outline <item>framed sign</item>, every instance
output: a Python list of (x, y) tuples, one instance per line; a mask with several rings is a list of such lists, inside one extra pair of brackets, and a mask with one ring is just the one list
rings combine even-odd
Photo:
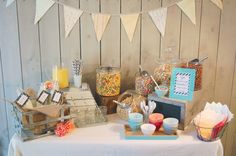
[(40, 94), (37, 99), (38, 102), (42, 104), (45, 104), (46, 100), (49, 98), (50, 94), (51, 93), (49, 93), (44, 90), (40, 93)]
[(26, 104), (29, 99), (29, 95), (25, 94), (26, 93), (21, 93), (19, 97), (15, 100), (15, 103), (22, 107)]
[(179, 68), (174, 68), (172, 71), (171, 81), (170, 88), (170, 93), (169, 97), (174, 99), (185, 100), (189, 100), (191, 101), (193, 97), (194, 92), (194, 88), (195, 78), (196, 71), (195, 69)]
[(54, 102), (58, 104), (60, 102), (62, 98), (63, 92), (57, 91), (55, 91), (52, 97), (52, 102)]

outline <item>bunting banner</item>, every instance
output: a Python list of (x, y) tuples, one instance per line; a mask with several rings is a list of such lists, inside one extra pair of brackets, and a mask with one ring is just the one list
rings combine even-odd
[(223, 0), (211, 0), (214, 4), (222, 10), (223, 10)]
[(97, 38), (98, 41), (100, 41), (105, 30), (110, 19), (110, 16), (112, 15), (104, 14), (92, 14), (92, 18), (94, 26), (95, 31)]
[(77, 9), (64, 5), (64, 22), (65, 34), (65, 38), (67, 38), (73, 28), (79, 19), (80, 17), (83, 13), (83, 11), (78, 9)]
[[(67, 38), (71, 32), (77, 22), (84, 12), (92, 16), (92, 20), (93, 22), (97, 40), (101, 41), (103, 35), (110, 20), (111, 16), (119, 16), (121, 19), (121, 21), (130, 42), (132, 42), (136, 28), (137, 22), (140, 14), (148, 13), (154, 24), (163, 37), (165, 34), (166, 24), (168, 11), (168, 7), (175, 5), (179, 5), (178, 6), (186, 15), (190, 19), (193, 24), (196, 24), (196, 11), (195, 0), (182, 0), (174, 3), (168, 6), (153, 10), (147, 11), (142, 11), (137, 13), (123, 14), (109, 14), (95, 13), (75, 8), (74, 7), (65, 5), (64, 3), (57, 0), (36, 0), (36, 9), (34, 23), (36, 24), (46, 13), (55, 3), (62, 5), (64, 9), (65, 38)], [(221, 9), (223, 9), (223, 0), (210, 0)], [(16, 0), (6, 0), (6, 5), (7, 7), (12, 4)]]
[(149, 14), (153, 21), (156, 27), (160, 32), (163, 37), (164, 37), (165, 33), (166, 24), (167, 18), (167, 8), (165, 7), (163, 8), (162, 8), (152, 11), (149, 12)]
[(177, 3), (177, 4), (185, 14), (191, 21), (193, 24), (196, 24), (196, 15), (195, 4), (195, 0), (183, 0)]
[(132, 42), (132, 41), (136, 27), (139, 16), (139, 13), (135, 14), (130, 14), (124, 15), (120, 15), (121, 20), (127, 34), (130, 42)]
[(36, 10), (34, 24), (36, 24), (44, 15), (55, 3), (53, 0), (36, 0)]
[(16, 0), (7, 0), (6, 5), (6, 7), (8, 7)]

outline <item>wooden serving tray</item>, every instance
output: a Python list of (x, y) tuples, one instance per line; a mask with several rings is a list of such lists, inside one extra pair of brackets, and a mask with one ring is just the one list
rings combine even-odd
[(141, 129), (137, 131), (133, 132), (129, 126), (130, 125), (124, 125), (125, 132), (124, 133), (124, 138), (127, 140), (176, 140), (178, 138), (178, 134), (176, 133), (172, 135), (169, 135), (164, 133), (162, 127), (159, 131), (155, 131), (153, 135), (149, 136), (142, 135), (144, 134), (142, 133)]

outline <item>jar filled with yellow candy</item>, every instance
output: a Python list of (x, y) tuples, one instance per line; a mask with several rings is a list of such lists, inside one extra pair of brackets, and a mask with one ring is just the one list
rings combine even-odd
[(115, 96), (120, 94), (121, 79), (121, 75), (120, 68), (114, 67), (100, 67), (96, 69), (96, 91), (99, 95), (104, 96)]

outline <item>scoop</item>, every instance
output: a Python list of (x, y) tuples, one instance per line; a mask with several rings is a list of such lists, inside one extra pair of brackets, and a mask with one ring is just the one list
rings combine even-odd
[(143, 70), (142, 69), (141, 65), (139, 65), (139, 70), (141, 75), (146, 76), (150, 76), (152, 80), (158, 88), (159, 89), (160, 89), (159, 85), (157, 83), (153, 77), (153, 76), (148, 73), (147, 71)]

